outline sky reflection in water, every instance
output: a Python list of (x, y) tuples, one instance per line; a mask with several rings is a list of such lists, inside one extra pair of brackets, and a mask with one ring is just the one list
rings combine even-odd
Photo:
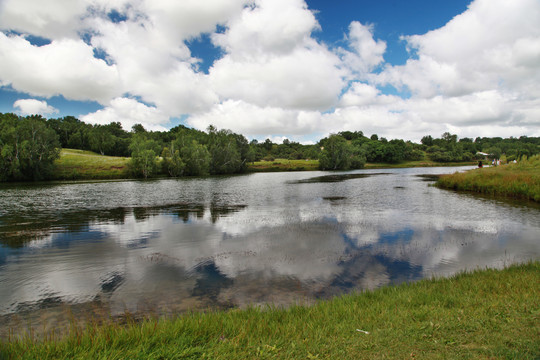
[(449, 275), (463, 269), (498, 267), (514, 262), (539, 258), (540, 210), (534, 206), (518, 205), (436, 189), (418, 175), (454, 172), (456, 168), (432, 169), (403, 169), (336, 173), (283, 173), (197, 179), (60, 184), (43, 186), (13, 185), (0, 188), (0, 317), (2, 331), (14, 324), (14, 315), (39, 317), (48, 312), (50, 323), (54, 323), (60, 308), (68, 307), (115, 315), (137, 311), (169, 314), (208, 307), (230, 307), (270, 303), (281, 305), (318, 299), (438, 275)]

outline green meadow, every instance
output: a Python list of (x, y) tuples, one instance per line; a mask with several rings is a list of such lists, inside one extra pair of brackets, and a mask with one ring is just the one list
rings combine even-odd
[(540, 202), (540, 156), (537, 155), (529, 159), (525, 159), (515, 163), (491, 167), (486, 167), (464, 172), (441, 176), (436, 184), (438, 187), (455, 190), (476, 192), (491, 195), (504, 196)]
[(129, 177), (127, 166), (130, 158), (124, 157), (103, 156), (89, 151), (70, 149), (61, 149), (60, 158), (55, 161), (54, 180), (81, 180), (104, 179), (120, 179)]
[(298, 160), (280, 159), (276, 159), (272, 161), (258, 161), (248, 164), (248, 171), (253, 172), (264, 172), (295, 171), (299, 171), (318, 170), (319, 164), (319, 160)]
[[(272, 161), (259, 161), (248, 164), (248, 171), (252, 172), (293, 171), (308, 171), (319, 170), (319, 160), (298, 160), (276, 159)], [(399, 168), (420, 167), (456, 166), (472, 165), (476, 162), (440, 163), (429, 160), (421, 160), (419, 161), (404, 161), (396, 163), (366, 163), (364, 167), (366, 169)]]
[[(60, 158), (55, 161), (54, 165), (53, 180), (83, 180), (106, 179), (123, 179), (132, 177), (128, 169), (129, 157), (102, 156), (94, 152), (74, 149), (61, 149)], [(319, 160), (302, 160), (276, 159), (272, 161), (259, 161), (248, 164), (247, 171), (252, 172), (306, 171), (310, 171), (319, 170)], [(423, 167), (471, 165), (473, 163), (438, 163), (428, 160), (421, 161), (407, 161), (396, 164), (376, 163), (366, 163), (365, 169), (382, 168)]]
[(540, 355), (540, 261), (511, 266), (502, 270), (485, 269), (462, 273), (449, 278), (434, 279), (387, 287), (352, 295), (347, 295), (308, 306), (297, 305), (284, 309), (269, 307), (185, 314), (172, 319), (154, 318), (120, 324), (111, 321), (104, 325), (73, 326), (69, 335), (63, 338), (52, 336), (38, 340), (28, 337), (0, 343), (0, 358), (6, 359), (416, 359), (537, 359)]

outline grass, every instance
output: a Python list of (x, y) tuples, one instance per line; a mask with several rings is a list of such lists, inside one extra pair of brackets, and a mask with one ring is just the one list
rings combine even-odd
[(417, 161), (405, 161), (397, 163), (366, 163), (365, 168), (368, 169), (398, 168), (428, 167), (445, 167), (475, 165), (477, 162), (451, 162), (447, 163), (435, 162), (431, 160), (419, 160)]
[(55, 163), (54, 177), (53, 180), (80, 180), (103, 179), (115, 179), (128, 178), (127, 165), (129, 158), (121, 157), (104, 156), (88, 151), (69, 149), (62, 149), (60, 157)]
[(74, 329), (66, 339), (39, 341), (28, 338), (0, 343), (0, 358), (5, 359), (212, 359), (434, 359), (537, 359), (540, 355), (540, 300), (539, 296), (540, 262), (531, 262), (499, 270), (489, 269), (460, 274), (450, 278), (426, 280), (337, 298), (310, 306), (294, 306), (288, 309), (264, 308), (188, 314), (174, 319), (149, 319), (139, 323), (98, 325)]
[(249, 164), (248, 165), (248, 171), (255, 172), (268, 172), (291, 171), (307, 171), (318, 170), (319, 164), (318, 160), (296, 160), (280, 159), (276, 159), (273, 161), (259, 161)]
[[(104, 156), (88, 151), (72, 149), (62, 149), (60, 157), (55, 163), (55, 168), (52, 180), (83, 180), (106, 179), (122, 179), (131, 177), (126, 166), (130, 157), (120, 157)], [(248, 164), (248, 172), (269, 172), (292, 171), (311, 171), (320, 169), (318, 160), (298, 160), (276, 159), (273, 161), (260, 161)], [(395, 164), (379, 163), (375, 164), (367, 163), (365, 169), (376, 168), (391, 168), (418, 167), (470, 165), (472, 163), (457, 163), (443, 164), (425, 160), (423, 161), (412, 161)]]
[(537, 155), (514, 164), (503, 165), (495, 167), (483, 168), (473, 170), (466, 172), (441, 176), (436, 184), (438, 187), (457, 190), (476, 192), (491, 195), (504, 196), (535, 201), (540, 203), (540, 156)]
[[(248, 171), (256, 172), (289, 171), (298, 171), (319, 170), (319, 164), (318, 160), (298, 160), (276, 159), (273, 161), (259, 161), (248, 165)], [(365, 165), (365, 169), (397, 168), (422, 167), (456, 166), (469, 165), (473, 165), (477, 162), (445, 163), (440, 163), (429, 160), (422, 160), (420, 161), (406, 161), (398, 163), (368, 163)]]

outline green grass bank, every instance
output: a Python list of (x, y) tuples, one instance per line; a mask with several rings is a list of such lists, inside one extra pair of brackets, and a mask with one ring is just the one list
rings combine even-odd
[(491, 195), (504, 196), (535, 201), (540, 203), (540, 157), (539, 155), (514, 163), (493, 167), (488, 167), (476, 169), (470, 171), (441, 176), (435, 185), (442, 188), (464, 191), (476, 192)]
[[(298, 160), (276, 159), (272, 161), (259, 161), (248, 164), (248, 172), (268, 172), (291, 171), (310, 171), (319, 170), (319, 160)], [(366, 163), (364, 167), (366, 169), (402, 168), (419, 167), (460, 166), (473, 165), (477, 163), (475, 162), (445, 163), (440, 163), (429, 160), (422, 160), (418, 161), (405, 161), (398, 163)]]
[(60, 158), (55, 161), (55, 167), (53, 180), (85, 180), (108, 179), (116, 179), (129, 178), (127, 166), (130, 158), (122, 157), (104, 156), (88, 151), (72, 149), (61, 149)]
[(0, 343), (0, 359), (250, 359), (537, 359), (540, 355), (540, 261), (508, 267), (503, 270), (480, 270), (460, 274), (449, 278), (426, 280), (337, 298), (310, 306), (294, 306), (286, 309), (264, 308), (188, 314), (174, 319), (153, 319), (121, 326), (116, 324), (89, 326), (83, 329), (74, 328), (66, 339), (36, 341), (29, 338)]
[[(122, 157), (104, 156), (88, 151), (72, 149), (61, 149), (60, 158), (56, 160), (53, 178), (50, 180), (93, 180), (116, 179), (124, 179), (131, 178), (128, 167), (129, 157)], [(248, 164), (247, 172), (271, 172), (294, 171), (312, 171), (319, 170), (319, 160), (298, 160), (276, 159), (272, 161), (259, 161)], [(475, 163), (438, 163), (428, 160), (421, 161), (411, 161), (394, 164), (384, 163), (369, 163), (365, 165), (365, 169), (392, 168), (419, 167), (452, 166), (471, 165)]]

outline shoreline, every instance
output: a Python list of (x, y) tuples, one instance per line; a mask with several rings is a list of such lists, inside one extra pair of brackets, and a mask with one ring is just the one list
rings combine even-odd
[(540, 271), (540, 261), (510, 265), (502, 270), (488, 269), (462, 272), (448, 278), (430, 279), (386, 287), (318, 302), (310, 306), (295, 305), (284, 309), (271, 306), (223, 311), (193, 312), (171, 318), (154, 318), (138, 321), (127, 319), (124, 324), (110, 323), (82, 327), (72, 326), (70, 335), (62, 339), (51, 336), (42, 341), (30, 338), (1, 342), (0, 358), (127, 358), (265, 358), (269, 359), (292, 358), (339, 358), (346, 359), (395, 357), (408, 358), (412, 354), (424, 358), (475, 358), (484, 357), (533, 359), (540, 354), (540, 345), (537, 336), (540, 326), (537, 293), (539, 289), (537, 281)]
[(517, 163), (474, 169), (470, 171), (440, 176), (435, 186), (444, 189), (502, 197), (536, 202), (540, 202), (540, 156), (537, 155), (526, 160), (523, 160)]

